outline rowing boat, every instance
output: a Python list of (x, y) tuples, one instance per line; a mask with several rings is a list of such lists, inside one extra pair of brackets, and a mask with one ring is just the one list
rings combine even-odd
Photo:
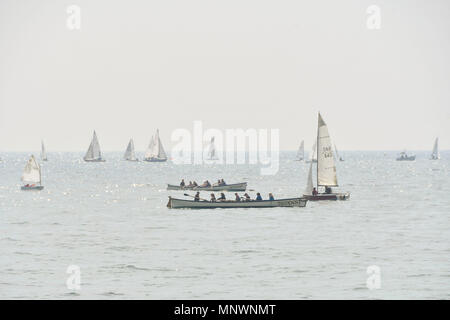
[(188, 209), (202, 209), (225, 208), (262, 208), (285, 207), (305, 207), (308, 199), (302, 198), (290, 198), (274, 200), (266, 200), (258, 201), (254, 200), (248, 201), (223, 201), (213, 202), (202, 200), (204, 201), (197, 201), (173, 198), (169, 196), (169, 201), (167, 205), (168, 208), (175, 209), (185, 208)]
[(195, 187), (184, 186), (184, 187), (178, 185), (174, 185), (168, 184), (167, 189), (168, 190), (186, 190), (207, 191), (235, 191), (233, 192), (241, 191), (245, 191), (247, 187), (247, 182), (242, 182), (244, 183), (239, 183), (222, 185), (218, 186), (219, 185), (215, 185), (208, 187), (203, 187), (199, 186)]

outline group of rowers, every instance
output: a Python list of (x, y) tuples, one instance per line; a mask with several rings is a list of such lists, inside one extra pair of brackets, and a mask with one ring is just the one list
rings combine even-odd
[(196, 181), (189, 181), (189, 183), (187, 186), (184, 180), (183, 178), (182, 181), (180, 183), (180, 187), (194, 188), (195, 187), (202, 187), (221, 186), (225, 186), (226, 184), (224, 180), (225, 179), (220, 179), (213, 185), (207, 180), (205, 181), (199, 186)]
[[(234, 201), (237, 202), (246, 201), (263, 201), (261, 194), (258, 192), (256, 197), (255, 200), (252, 200), (250, 196), (246, 193), (241, 197), (238, 193), (234, 193), (235, 197)], [(211, 202), (217, 202), (232, 201), (234, 200), (227, 200), (224, 193), (221, 193), (219, 198), (216, 198), (214, 193), (211, 193), (210, 203)], [(200, 192), (197, 192), (195, 196), (194, 197), (194, 201), (199, 201), (204, 199), (200, 199)], [(269, 192), (269, 199), (267, 200), (273, 201), (275, 200), (273, 194)]]

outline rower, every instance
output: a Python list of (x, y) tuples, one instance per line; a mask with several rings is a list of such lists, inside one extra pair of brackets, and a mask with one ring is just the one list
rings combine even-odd
[(332, 191), (331, 187), (327, 186), (325, 188), (325, 193), (327, 194), (331, 194), (332, 192)]
[(218, 179), (217, 184), (217, 186), (221, 186), (221, 181), (222, 180)]
[(193, 180), (193, 187), (197, 187), (198, 185), (195, 180), (194, 182)]
[(200, 201), (200, 192), (197, 192), (195, 196), (194, 197), (194, 201), (198, 201), (196, 202)]
[(274, 201), (274, 197), (272, 193), (269, 193), (269, 199), (270, 201)]
[(217, 200), (221, 201), (225, 201), (226, 199), (224, 192), (223, 194), (222, 192), (220, 196)]
[(211, 193), (211, 200), (209, 201), (213, 202), (216, 202), (216, 199), (214, 193)]
[(260, 193), (258, 192), (256, 197), (256, 201), (262, 201), (263, 200)]
[(238, 193), (235, 193), (235, 200), (236, 202), (240, 202), (241, 200), (241, 198)]
[(222, 184), (220, 185), (224, 185), (223, 186), (227, 184), (225, 183), (224, 179), (221, 179), (220, 183)]
[(185, 183), (183, 178), (180, 184), (180, 187), (185, 187)]
[(188, 187), (193, 187), (192, 181), (189, 181)]
[(318, 194), (318, 193), (315, 187), (314, 186), (312, 193), (313, 196), (317, 196)]
[(245, 200), (246, 201), (250, 201), (251, 200), (250, 196), (246, 193), (244, 194)]

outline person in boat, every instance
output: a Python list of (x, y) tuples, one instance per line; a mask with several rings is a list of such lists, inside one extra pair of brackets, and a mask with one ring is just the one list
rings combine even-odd
[(210, 187), (211, 185), (209, 181), (207, 180), (205, 181), (204, 182), (201, 186), (202, 187)]
[(180, 185), (180, 187), (185, 187), (185, 183), (184, 179), (182, 179)]
[(274, 201), (274, 197), (272, 193), (269, 193), (269, 199), (270, 201)]
[(250, 196), (246, 193), (244, 195), (245, 200), (243, 201), (251, 201), (251, 200)]
[(196, 202), (200, 201), (200, 192), (197, 192), (194, 197), (194, 201), (196, 201)]
[(224, 193), (221, 193), (220, 197), (216, 200), (220, 201), (226, 201), (226, 198)]
[(325, 189), (325, 193), (327, 194), (331, 194), (332, 192), (332, 191), (331, 187), (326, 186)]
[(220, 183), (221, 183), (222, 186), (225, 186), (226, 184), (224, 180), (225, 179), (221, 179)]
[(241, 200), (241, 198), (238, 193), (235, 193), (235, 200), (236, 202), (240, 202)]
[(211, 197), (210, 201), (212, 202), (216, 202), (217, 201), (215, 197), (214, 193), (211, 193)]
[(216, 184), (217, 186), (221, 186), (221, 182), (219, 178)]
[(260, 193), (258, 192), (256, 197), (256, 201), (262, 201), (263, 200)]
[(316, 188), (314, 186), (312, 193), (313, 196), (317, 196), (318, 194), (318, 192)]
[(198, 187), (198, 183), (197, 185), (196, 181), (193, 181), (192, 186), (194, 187)]
[(193, 186), (192, 181), (189, 181), (188, 188), (194, 187)]

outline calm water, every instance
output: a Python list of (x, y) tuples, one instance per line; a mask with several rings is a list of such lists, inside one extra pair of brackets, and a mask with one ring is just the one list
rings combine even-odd
[[(258, 166), (241, 165), (229, 166), (189, 166), (169, 163), (121, 162), (122, 153), (105, 153), (106, 163), (86, 163), (81, 160), (83, 153), (49, 153), (49, 161), (42, 165), (44, 190), (40, 192), (20, 192), (20, 176), (28, 154), (1, 154), (0, 173), (0, 298), (79, 299), (141, 298), (146, 299), (227, 299), (231, 298), (256, 299), (362, 299), (450, 298), (450, 154), (444, 152), (440, 161), (427, 161), (428, 153), (417, 153), (418, 160), (414, 162), (395, 162), (395, 153), (369, 152), (346, 152), (346, 161), (338, 163), (338, 178), (343, 191), (351, 191), (351, 200), (346, 202), (308, 203), (306, 208), (186, 210), (168, 210), (166, 206), (168, 194), (183, 197), (182, 193), (165, 191), (166, 183), (178, 183), (181, 177), (198, 180), (224, 178), (228, 182), (248, 181), (250, 189), (261, 192), (265, 198), (270, 191), (277, 197), (288, 197), (300, 195), (305, 187), (308, 165), (294, 160), (294, 153), (283, 153), (278, 174), (274, 176), (260, 176)], [(73, 292), (66, 287), (68, 265), (78, 265), (81, 270), (81, 291)], [(381, 289), (368, 290), (366, 268), (372, 264), (381, 268)]]

